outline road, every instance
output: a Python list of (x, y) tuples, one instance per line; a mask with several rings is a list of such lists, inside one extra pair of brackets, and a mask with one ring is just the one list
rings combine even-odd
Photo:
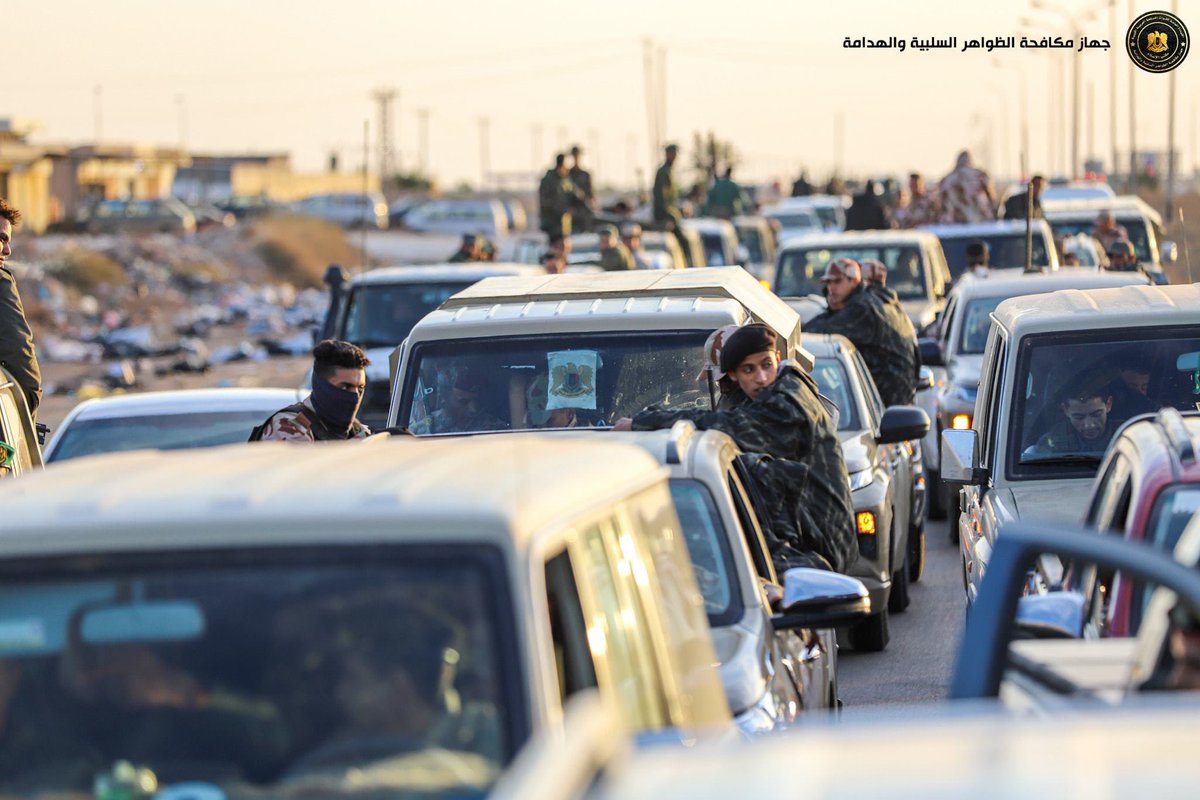
[(847, 648), (839, 652), (839, 689), (846, 715), (862, 709), (874, 713), (912, 703), (929, 704), (946, 698), (964, 620), (964, 600), (958, 549), (948, 541), (948, 522), (927, 522), (927, 561), (923, 579), (910, 588), (911, 604), (907, 612), (892, 616), (890, 621), (891, 639), (887, 649), (880, 653), (859, 653)]

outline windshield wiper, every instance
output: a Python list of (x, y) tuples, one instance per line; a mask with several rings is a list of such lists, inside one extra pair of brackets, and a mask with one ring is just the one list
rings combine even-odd
[(1023, 458), (1018, 463), (1022, 465), (1035, 464), (1076, 464), (1099, 465), (1103, 458), (1103, 454), (1091, 453), (1072, 453), (1070, 454), (1052, 454)]

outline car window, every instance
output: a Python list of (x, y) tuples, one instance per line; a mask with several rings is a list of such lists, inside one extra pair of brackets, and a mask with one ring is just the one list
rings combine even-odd
[(763, 530), (752, 498), (753, 494), (748, 489), (749, 479), (746, 466), (739, 456), (734, 462), (734, 470), (727, 473), (728, 485), (738, 511), (738, 516), (757, 574), (765, 580), (774, 583), (778, 580), (763, 534)]
[[(1137, 261), (1144, 263), (1154, 263), (1157, 259), (1152, 246), (1153, 235), (1146, 218), (1117, 215), (1117, 224), (1125, 228), (1129, 241), (1133, 244)], [(1052, 229), (1057, 237), (1072, 236), (1081, 233), (1090, 234), (1094, 227), (1094, 218), (1081, 220), (1052, 221)]]
[(113, 418), (77, 419), (62, 430), (50, 460), (59, 461), (90, 455), (145, 449), (172, 450), (214, 446), (247, 441), (253, 428), (262, 423), (280, 407), (247, 411), (222, 411), (130, 416)]
[(838, 431), (860, 430), (864, 427), (861, 423), (860, 416), (850, 383), (851, 379), (839, 358), (816, 358), (811, 375), (818, 384), (819, 391), (835, 403), (839, 410)]
[(757, 227), (753, 226), (747, 226), (737, 228), (740, 243), (747, 248), (749, 255), (749, 261), (756, 263), (763, 263), (765, 259), (761, 234)]
[[(967, 271), (967, 247), (972, 241), (981, 240), (987, 244), (989, 251), (989, 265), (994, 268), (1006, 268), (1025, 267), (1025, 236), (1024, 231), (1010, 233), (973, 236), (940, 234), (942, 248), (952, 277), (956, 280)], [(1050, 266), (1050, 257), (1042, 231), (1035, 227), (1033, 239), (1032, 264), (1036, 266)]]
[(569, 552), (563, 551), (546, 563), (545, 574), (550, 630), (557, 677), (560, 690), (560, 697), (564, 700), (579, 691), (597, 686), (595, 668), (588, 646), (587, 629)]
[(975, 298), (966, 303), (959, 335), (957, 353), (964, 355), (976, 355), (983, 354), (991, 324), (991, 314), (1006, 297), (992, 297), (990, 298)]
[[(1200, 374), (1200, 339), (1193, 328), (1159, 329), (1130, 329), (1115, 325), (1108, 329), (1065, 334), (1043, 334), (1024, 337), (1014, 375), (1015, 403), (1011, 428), (1010, 475), (1025, 478), (1092, 475), (1117, 428), (1128, 418), (1167, 406), (1183, 410), (1193, 410), (1197, 401), (1197, 378)], [(1142, 369), (1141, 378), (1130, 376)]]
[(860, 262), (865, 259), (877, 259), (887, 266), (887, 286), (898, 294), (900, 300), (926, 299), (928, 294), (924, 265), (918, 245), (895, 245), (893, 246), (823, 247), (807, 249), (789, 248), (781, 254), (777, 270), (775, 292), (781, 296), (802, 296), (821, 293), (820, 279), (828, 263), (836, 258), (850, 258)]
[(1088, 518), (1088, 525), (1103, 531), (1122, 532), (1129, 506), (1131, 484), (1129, 459), (1122, 453), (1116, 453), (1110, 460), (1103, 474), (1098, 478), (1095, 489), (1096, 502)]
[[(655, 403), (666, 408), (710, 408), (711, 400), (696, 378), (702, 367), (702, 348), (709, 331), (640, 333), (558, 334), (532, 337), (452, 340), (416, 344), (408, 364), (399, 417), (418, 435), (521, 429), (601, 426), (613, 424), (618, 418), (632, 415)], [(414, 388), (419, 379), (426, 387), (424, 396), (415, 399)]]
[[(524, 696), (511, 661), (511, 615), (500, 556), (484, 547), (293, 548), (166, 557), (164, 553), (5, 563), (0, 591), (0, 678), (5, 707), (0, 769), (0, 793), (18, 797), (34, 787), (57, 796), (88, 797), (118, 757), (174, 784), (204, 785), (212, 796), (286, 796), (317, 779), (328, 797), (355, 793), (361, 771), (386, 761), (390, 769), (374, 774), (372, 785), (385, 794), (477, 795), (487, 790), (514, 754), (527, 713), (511, 699)], [(429, 771), (430, 758), (443, 766)]]
[[(1006, 338), (998, 326), (993, 326), (989, 333), (984, 357), (976, 403), (976, 411), (973, 415), (973, 427), (979, 434), (979, 447), (980, 463), (985, 466), (990, 465), (994, 448), (996, 420), (1000, 402), (1002, 373)], [(985, 413), (979, 414), (980, 409)]]
[(364, 348), (395, 347), (405, 338), (420, 319), (439, 306), (449, 297), (469, 285), (466, 280), (420, 283), (380, 284), (362, 284), (354, 288), (347, 301), (342, 338)]
[(885, 408), (873, 379), (860, 353), (856, 351), (853, 355), (852, 361), (858, 377), (858, 382), (863, 392), (868, 410), (870, 431), (877, 431)]
[(710, 625), (719, 626), (730, 624), (740, 617), (740, 608), (737, 578), (727, 532), (711, 493), (703, 483), (694, 479), (671, 479), (669, 483), (671, 496), (678, 516)]

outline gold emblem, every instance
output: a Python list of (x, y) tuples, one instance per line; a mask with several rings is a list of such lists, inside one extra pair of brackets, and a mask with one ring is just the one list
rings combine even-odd
[(1147, 33), (1147, 48), (1150, 52), (1157, 53), (1164, 53), (1169, 49), (1168, 42), (1168, 33), (1159, 31), (1151, 31)]
[(574, 398), (587, 396), (593, 394), (594, 369), (590, 366), (568, 362), (553, 369), (551, 394), (563, 397)]

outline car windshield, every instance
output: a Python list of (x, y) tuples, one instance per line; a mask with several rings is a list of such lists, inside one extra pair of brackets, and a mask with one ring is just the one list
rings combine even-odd
[(824, 206), (818, 205), (813, 207), (813, 211), (818, 217), (823, 226), (827, 228), (835, 228), (839, 226), (840, 222), (837, 209), (831, 206)]
[(768, 214), (770, 218), (778, 221), (781, 228), (786, 230), (791, 229), (802, 229), (817, 228), (821, 227), (820, 223), (820, 219), (810, 212), (782, 212), (778, 213), (772, 212)]
[(1200, 339), (1193, 329), (1124, 329), (1116, 325), (1110, 329), (1071, 334), (1028, 335), (1022, 342), (1013, 385), (1017, 389), (1010, 445), (1009, 473), (1018, 478), (1081, 477), (1093, 475), (1116, 429), (1127, 419), (1168, 406), (1181, 410), (1194, 410), (1200, 399)]
[[(979, 236), (939, 236), (951, 276), (956, 280), (968, 269), (966, 249), (973, 241), (982, 241), (986, 243), (989, 251), (989, 265), (994, 268), (1008, 268), (1025, 267), (1025, 235), (1022, 231), (1009, 234), (999, 234)], [(1032, 239), (1032, 265), (1045, 267), (1050, 265), (1044, 237), (1035, 228)]]
[(8, 563), (0, 595), (0, 790), (5, 796), (118, 797), (233, 797), (482, 797), (514, 751), (514, 716), (504, 703), (517, 684), (501, 665), (508, 633), (499, 633), (499, 566), (477, 549), (403, 547), (351, 554), (344, 550), (298, 548), (189, 554), (186, 568), (174, 557), (97, 556), (60, 562)]
[(516, 429), (608, 426), (653, 404), (669, 408), (710, 408), (709, 392), (696, 380), (702, 366), (702, 348), (709, 330), (679, 332), (580, 334), (560, 333), (535, 337), (455, 340), (421, 343), (413, 349), (399, 416), (415, 434), (462, 433)]
[(466, 280), (419, 283), (377, 284), (363, 284), (354, 288), (349, 297), (345, 314), (344, 332), (341, 338), (365, 348), (398, 346), (419, 320), (451, 296), (470, 285)]
[(701, 233), (701, 240), (705, 251), (706, 263), (709, 266), (724, 266), (728, 263), (726, 258), (724, 237), (719, 233)]
[(847, 371), (841, 361), (836, 358), (816, 358), (812, 374), (818, 385), (821, 394), (833, 401), (839, 410), (838, 431), (850, 431), (861, 430), (864, 426), (860, 425), (858, 411), (850, 385)]
[(141, 415), (113, 418), (77, 419), (62, 431), (61, 436), (47, 462), (60, 461), (89, 455), (145, 449), (170, 450), (209, 447), (247, 441), (252, 430), (285, 405), (260, 410)]
[(802, 296), (822, 293), (821, 278), (828, 263), (836, 258), (850, 258), (860, 262), (866, 258), (882, 261), (888, 269), (887, 286), (898, 294), (900, 300), (921, 300), (927, 297), (925, 270), (918, 247), (906, 245), (895, 246), (821, 247), (809, 249), (788, 249), (781, 255), (776, 277), (776, 293), (782, 296)]
[(962, 315), (962, 322), (958, 345), (958, 355), (974, 355), (983, 354), (991, 324), (990, 315), (995, 309), (1006, 297), (975, 298), (967, 303)]
[(740, 243), (745, 246), (749, 256), (749, 261), (753, 263), (761, 263), (765, 260), (760, 231), (756, 228), (752, 226), (742, 227), (737, 229)]
[(701, 482), (691, 479), (673, 479), (669, 482), (671, 495), (681, 524), (697, 582), (703, 598), (710, 625), (719, 626), (732, 624), (738, 618), (737, 587), (729, 540), (711, 493)]
[[(1133, 246), (1138, 261), (1144, 263), (1153, 263), (1154, 259), (1149, 242), (1148, 226), (1144, 218), (1119, 218), (1116, 222), (1126, 230), (1129, 240)], [(1070, 236), (1081, 233), (1090, 235), (1094, 228), (1094, 220), (1078, 221), (1049, 221), (1057, 237)]]

